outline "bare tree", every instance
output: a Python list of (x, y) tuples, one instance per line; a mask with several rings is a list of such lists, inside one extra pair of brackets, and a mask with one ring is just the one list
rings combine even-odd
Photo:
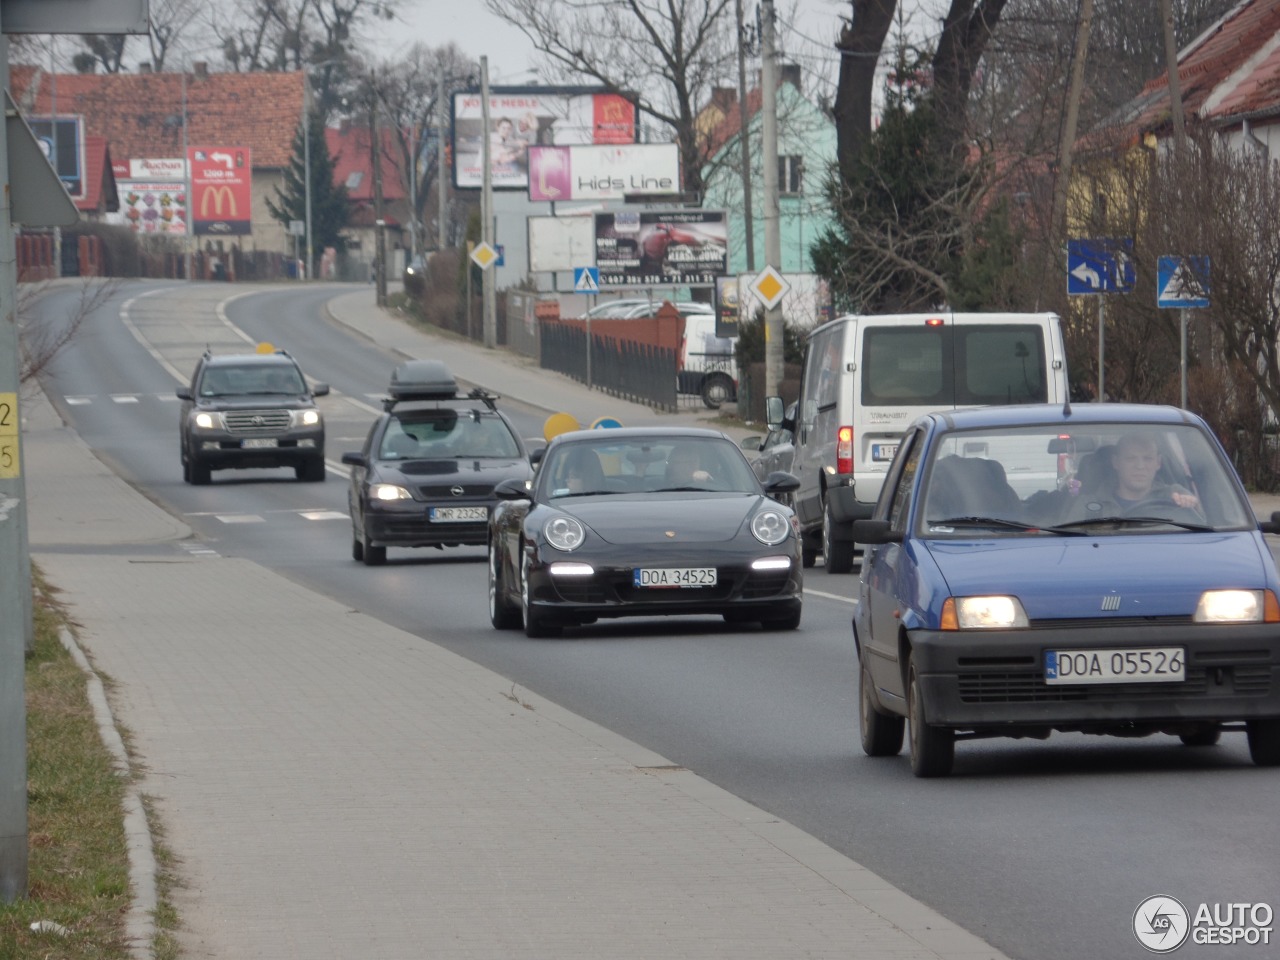
[(373, 19), (394, 19), (402, 0), (234, 0), (226, 5), (210, 5), (206, 22), (218, 45), (228, 66), (235, 72), (302, 69), (306, 64), (352, 56), (361, 27)]
[(495, 15), (521, 30), (535, 44), (548, 77), (585, 78), (612, 92), (635, 97), (640, 113), (669, 128), (679, 148), (685, 190), (702, 194), (706, 144), (696, 128), (697, 111), (709, 100), (712, 88), (736, 75), (736, 42), (732, 0), (618, 0), (612, 4), (586, 0), (485, 0), (485, 6)]
[(33, 382), (37, 376), (48, 371), (55, 356), (79, 335), (86, 320), (115, 294), (120, 281), (88, 278), (79, 285), (77, 301), (60, 318), (46, 316), (38, 323), (32, 319), (34, 306), (53, 288), (49, 283), (19, 284), (16, 313), (18, 326), (19, 382), (25, 384)]

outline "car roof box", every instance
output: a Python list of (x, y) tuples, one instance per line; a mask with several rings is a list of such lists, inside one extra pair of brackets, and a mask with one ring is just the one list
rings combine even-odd
[(390, 398), (399, 401), (453, 399), (457, 394), (457, 383), (453, 376), (442, 362), (433, 360), (413, 360), (398, 365), (393, 371), (389, 387)]

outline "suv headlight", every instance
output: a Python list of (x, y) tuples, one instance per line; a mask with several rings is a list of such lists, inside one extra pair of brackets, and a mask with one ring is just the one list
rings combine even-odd
[(790, 533), (790, 524), (787, 518), (778, 510), (766, 509), (756, 514), (751, 521), (751, 531), (756, 538), (765, 545), (773, 546), (783, 542)]
[(203, 429), (215, 429), (220, 427), (220, 415), (208, 412), (197, 412), (193, 418), (193, 423), (196, 428)]
[(311, 426), (318, 425), (321, 421), (321, 416), (319, 411), (314, 409), (308, 409), (296, 412), (297, 423), (302, 426)]
[(571, 552), (581, 546), (585, 539), (585, 530), (581, 523), (574, 518), (562, 515), (554, 517), (547, 521), (544, 527), (544, 535), (548, 543), (556, 549), (566, 552)]

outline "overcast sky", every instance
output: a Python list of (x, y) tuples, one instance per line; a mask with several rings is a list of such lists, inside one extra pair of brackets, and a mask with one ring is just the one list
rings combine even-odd
[[(491, 84), (527, 83), (534, 49), (521, 32), (487, 11), (480, 0), (405, 0), (402, 5), (402, 21), (379, 29), (378, 36), (385, 45), (384, 57), (391, 57), (417, 40), (433, 48), (452, 40), (466, 53), (476, 58), (487, 55)], [(800, 63), (806, 76), (805, 88), (834, 82), (838, 69), (838, 56), (832, 47), (842, 16), (847, 16), (851, 6), (849, 0), (776, 0), (775, 7), (781, 20), (789, 24), (791, 30), (779, 27), (787, 58)], [(926, 12), (937, 8), (941, 0), (902, 0), (902, 5), (920, 34), (936, 30), (936, 19)], [(744, 0), (744, 10), (749, 21), (754, 19), (759, 0)]]

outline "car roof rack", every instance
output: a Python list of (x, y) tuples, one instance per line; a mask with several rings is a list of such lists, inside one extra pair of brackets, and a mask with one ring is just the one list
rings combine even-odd
[(400, 364), (393, 370), (387, 396), (383, 402), (384, 410), (389, 412), (399, 403), (422, 401), (446, 401), (464, 399), (482, 402), (490, 410), (496, 412), (496, 402), (500, 397), (477, 386), (465, 394), (459, 394), (457, 382), (443, 362), (435, 360), (412, 360)]

